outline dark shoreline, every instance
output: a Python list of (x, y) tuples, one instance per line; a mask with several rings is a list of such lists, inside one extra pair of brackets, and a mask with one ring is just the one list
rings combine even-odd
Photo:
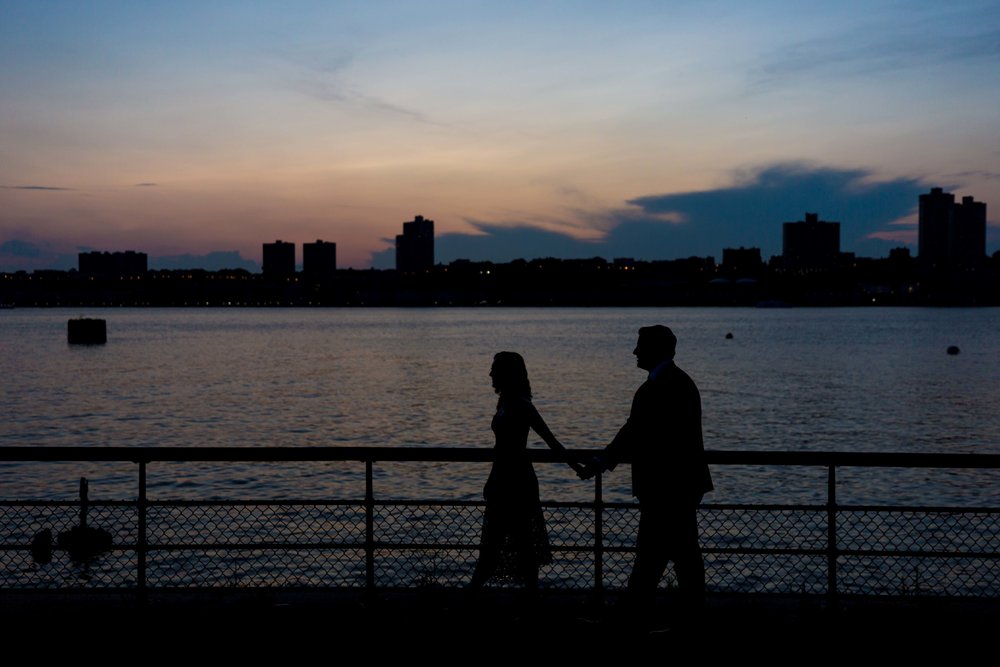
[(601, 258), (582, 260), (521, 260), (505, 264), (459, 261), (416, 273), (382, 270), (341, 269), (323, 279), (300, 273), (277, 277), (240, 270), (154, 270), (132, 275), (94, 275), (73, 270), (0, 273), (0, 305), (22, 307), (596, 307), (861, 307), (884, 306), (1000, 306), (1000, 255), (971, 268), (931, 271), (910, 257), (880, 259), (858, 258), (825, 269), (786, 269), (778, 263), (737, 266), (717, 265), (712, 257), (653, 262), (616, 260), (612, 264)]

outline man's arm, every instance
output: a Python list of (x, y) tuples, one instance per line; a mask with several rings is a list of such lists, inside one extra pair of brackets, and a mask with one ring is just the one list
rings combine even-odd
[(629, 417), (609, 444), (599, 453), (594, 455), (587, 464), (581, 477), (586, 480), (600, 472), (613, 470), (623, 458), (629, 454), (638, 440), (639, 426), (641, 420), (640, 397), (642, 386), (633, 399)]

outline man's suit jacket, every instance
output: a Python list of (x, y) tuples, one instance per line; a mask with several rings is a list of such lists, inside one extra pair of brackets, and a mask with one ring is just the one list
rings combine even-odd
[(601, 456), (608, 470), (624, 459), (631, 459), (633, 494), (643, 502), (662, 502), (681, 505), (697, 504), (704, 493), (713, 489), (710, 472), (705, 460), (701, 424), (701, 406), (699, 390), (689, 376), (671, 362), (640, 386), (634, 396), (629, 418)]

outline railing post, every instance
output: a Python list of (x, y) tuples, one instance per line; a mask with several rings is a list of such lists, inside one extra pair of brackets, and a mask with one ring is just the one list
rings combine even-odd
[(603, 601), (603, 569), (604, 547), (603, 532), (604, 514), (602, 483), (602, 473), (598, 472), (595, 476), (595, 490), (594, 509), (595, 513), (594, 534), (594, 578), (595, 596), (598, 602)]
[(828, 595), (831, 599), (836, 597), (838, 592), (838, 576), (837, 569), (838, 563), (837, 520), (836, 477), (836, 467), (833, 463), (828, 468), (828, 475), (827, 488), (828, 492), (827, 507), (827, 539)]
[(137, 578), (136, 583), (139, 594), (140, 601), (144, 603), (145, 599), (147, 580), (147, 551), (148, 547), (147, 526), (147, 463), (139, 460), (138, 481), (138, 491), (137, 508), (138, 512), (137, 547), (136, 551), (137, 563)]
[(373, 463), (372, 459), (366, 459), (366, 488), (365, 495), (366, 517), (365, 543), (366, 563), (366, 591), (370, 593), (374, 592), (375, 584), (374, 541), (374, 504), (373, 481)]

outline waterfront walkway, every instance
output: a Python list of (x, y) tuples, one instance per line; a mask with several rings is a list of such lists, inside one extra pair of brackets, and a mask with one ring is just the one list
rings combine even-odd
[(877, 598), (842, 598), (834, 602), (817, 596), (710, 595), (700, 619), (671, 618), (669, 600), (661, 600), (660, 614), (639, 624), (626, 623), (616, 611), (613, 597), (598, 605), (587, 593), (544, 592), (529, 604), (514, 590), (491, 590), (470, 601), (462, 590), (449, 589), (380, 591), (372, 597), (358, 591), (260, 591), (226, 589), (206, 592), (152, 593), (142, 605), (130, 593), (6, 592), (0, 598), (0, 619), (8, 637), (34, 635), (59, 637), (67, 640), (49, 648), (116, 646), (116, 650), (137, 649), (172, 652), (185, 650), (306, 657), (318, 649), (324, 662), (346, 654), (431, 656), (449, 661), (471, 651), (482, 657), (547, 654), (581, 658), (639, 650), (670, 650), (762, 657), (779, 662), (833, 657), (920, 656), (938, 653), (955, 657), (995, 650), (1000, 619), (1000, 601), (933, 597)]
[[(638, 623), (625, 622), (614, 598), (627, 579), (637, 516), (635, 504), (606, 502), (597, 477), (592, 502), (545, 502), (556, 540), (555, 558), (538, 598), (527, 602), (516, 590), (490, 589), (470, 600), (461, 588), (471, 574), (481, 528), (481, 502), (464, 500), (392, 498), (392, 487), (375, 473), (386, 463), (489, 462), (493, 450), (432, 448), (62, 448), (0, 448), (0, 461), (134, 462), (137, 472), (137, 498), (117, 501), (0, 499), (4, 526), (0, 621), (8, 646), (26, 646), (48, 661), (56, 651), (74, 659), (112, 656), (132, 664), (170, 653), (189, 661), (212, 652), (227, 666), (237, 654), (253, 659), (274, 655), (276, 664), (354, 659), (384, 662), (385, 655), (428, 656), (437, 662), (491, 662), (504, 655), (525, 663), (539, 653), (586, 662), (636, 649), (666, 659), (689, 657), (693, 663), (723, 656), (779, 662), (839, 662), (883, 656), (895, 663), (904, 655), (924, 660), (934, 653), (980, 658), (983, 651), (994, 653), (1000, 619), (1000, 575), (996, 536), (1000, 533), (1000, 507), (844, 504), (838, 497), (838, 475), (857, 469), (882, 476), (881, 470), (975, 470), (992, 489), (1000, 456), (798, 452), (714, 452), (712, 465), (768, 470), (815, 469), (814, 481), (826, 487), (811, 504), (706, 504), (700, 512), (710, 592), (705, 608), (698, 618), (671, 616), (670, 594), (662, 596), (659, 613)], [(147, 466), (190, 461), (209, 463), (338, 461), (364, 465), (364, 495), (318, 500), (215, 499), (167, 500), (147, 498)], [(111, 533), (114, 546), (96, 568), (78, 568), (64, 549), (54, 549), (49, 564), (33, 542), (43, 527), (56, 536), (83, 522)], [(533, 462), (558, 463), (553, 452), (532, 451)], [(598, 604), (592, 592), (603, 588), (608, 596)]]

